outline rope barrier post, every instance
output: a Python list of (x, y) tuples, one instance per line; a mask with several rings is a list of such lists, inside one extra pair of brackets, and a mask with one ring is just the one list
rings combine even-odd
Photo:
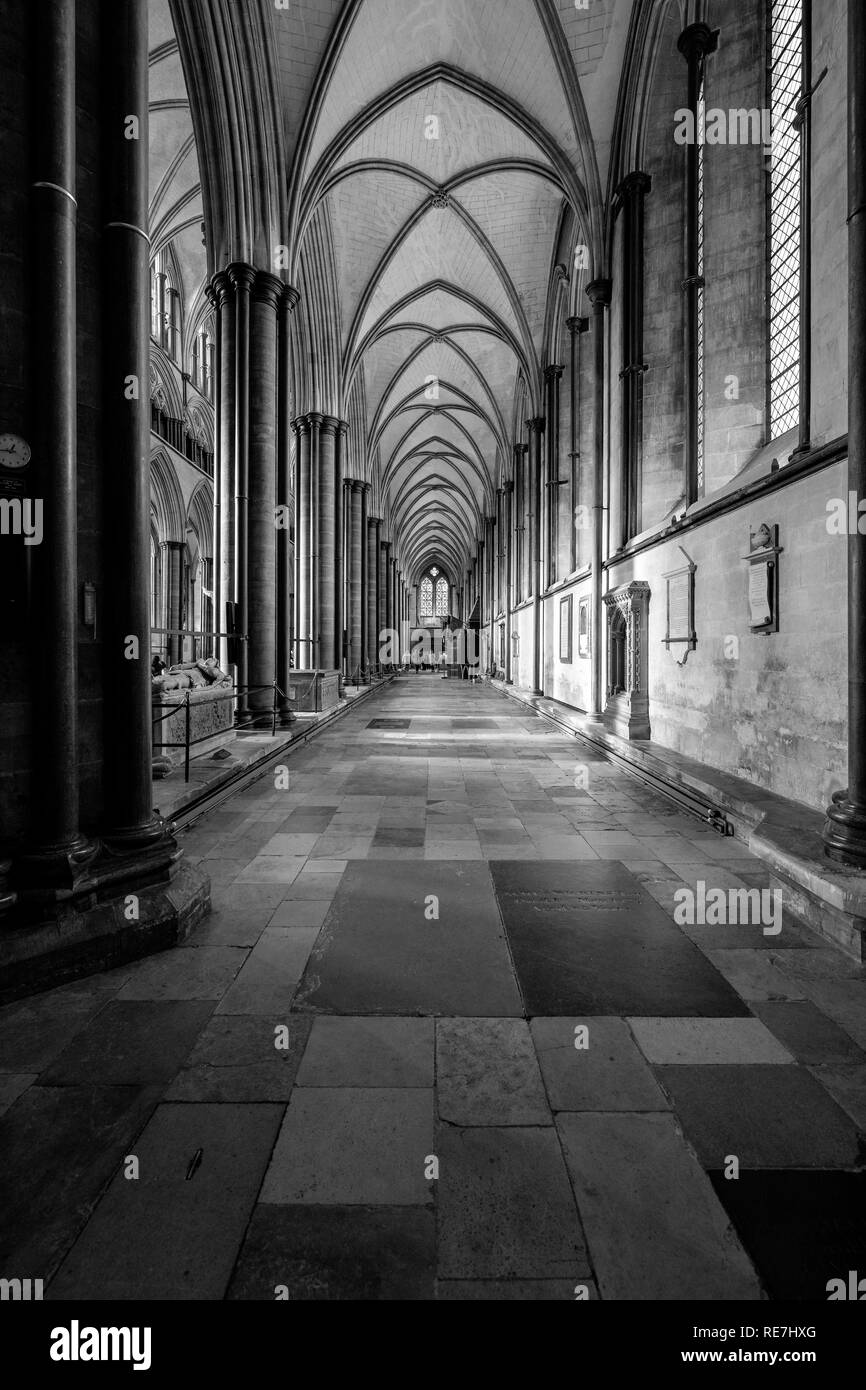
[(185, 775), (184, 777), (185, 783), (189, 783), (190, 761), (191, 710), (190, 699), (190, 691), (188, 690), (185, 695)]

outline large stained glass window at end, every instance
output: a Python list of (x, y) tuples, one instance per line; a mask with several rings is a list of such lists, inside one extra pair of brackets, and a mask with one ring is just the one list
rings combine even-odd
[(446, 578), (438, 567), (434, 566), (422, 577), (419, 588), (419, 619), (443, 618), (449, 614), (449, 586)]

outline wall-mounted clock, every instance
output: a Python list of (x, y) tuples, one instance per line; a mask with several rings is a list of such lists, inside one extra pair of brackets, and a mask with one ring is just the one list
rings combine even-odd
[(22, 438), (10, 433), (2, 433), (0, 437), (0, 467), (11, 469), (25, 468), (31, 459), (31, 448)]

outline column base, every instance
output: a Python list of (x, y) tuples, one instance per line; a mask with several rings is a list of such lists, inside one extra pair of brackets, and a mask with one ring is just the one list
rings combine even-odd
[(0, 943), (0, 1002), (4, 1003), (176, 946), (210, 910), (210, 880), (200, 868), (182, 862), (182, 851), (174, 843), (170, 860), (158, 862), (139, 859), (104, 864), (73, 892), (48, 900), (45, 895), (23, 890), (4, 920)]
[(836, 792), (826, 813), (827, 817), (822, 835), (825, 855), (834, 862), (858, 869), (866, 869), (866, 805), (852, 803), (848, 798), (848, 791)]
[(100, 849), (100, 843), (79, 835), (67, 843), (42, 845), (25, 851), (12, 865), (12, 874), (15, 884), (25, 891), (29, 886), (48, 893), (74, 891), (75, 887), (87, 874)]
[(155, 817), (144, 825), (114, 828), (102, 834), (102, 857), (122, 860), (131, 856), (138, 857), (142, 855), (159, 854), (168, 850), (174, 845), (164, 821)]

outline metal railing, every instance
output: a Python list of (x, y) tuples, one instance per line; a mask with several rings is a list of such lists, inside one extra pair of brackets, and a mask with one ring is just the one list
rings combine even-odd
[[(191, 749), (218, 736), (219, 732), (211, 732), (194, 739), (191, 735), (191, 712), (193, 705), (192, 696), (204, 689), (200, 687), (176, 692), (184, 698), (176, 703), (154, 702), (151, 709), (167, 711), (152, 719), (152, 730), (183, 710), (185, 734), (183, 742), (167, 742), (153, 737), (153, 750), (184, 749), (184, 782), (189, 783)], [(270, 685), (225, 689), (224, 693), (214, 694), (208, 703), (245, 702), (247, 697), (271, 690), (273, 694), (270, 722), (271, 726), (271, 737), (276, 737), (278, 723), (293, 724), (298, 716), (292, 711), (281, 708), (281, 704), (298, 704), (300, 696), (285, 693), (274, 680)], [(261, 721), (267, 710), (251, 710), (245, 706), (234, 711), (234, 731), (253, 728), (262, 729)], [(311, 674), (309, 689), (313, 688), (321, 672)]]

